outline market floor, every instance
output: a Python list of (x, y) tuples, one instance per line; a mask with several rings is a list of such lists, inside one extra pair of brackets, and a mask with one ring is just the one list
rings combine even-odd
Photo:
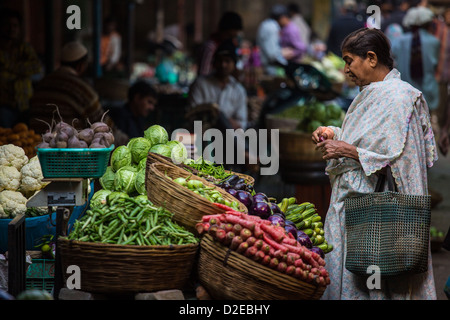
[[(445, 157), (439, 153), (439, 159), (432, 168), (429, 169), (429, 188), (439, 193), (442, 197), (442, 201), (435, 206), (432, 210), (431, 225), (435, 227), (446, 234), (450, 226), (450, 155)], [(443, 290), (446, 282), (450, 275), (450, 252), (443, 249), (432, 253), (432, 259), (437, 295), (438, 300), (448, 300)], [(284, 183), (279, 175), (261, 177), (255, 181), (255, 190), (258, 192), (263, 192), (277, 199), (281, 199), (284, 197), (289, 197), (295, 194), (295, 185)]]

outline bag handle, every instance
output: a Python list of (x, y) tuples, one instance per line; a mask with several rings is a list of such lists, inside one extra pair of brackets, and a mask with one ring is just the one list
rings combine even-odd
[(391, 167), (387, 165), (386, 169), (386, 173), (379, 173), (379, 176), (377, 184), (375, 188), (375, 192), (383, 192), (386, 180), (387, 179), (388, 186), (388, 190), (394, 192), (398, 192), (398, 188), (392, 175)]

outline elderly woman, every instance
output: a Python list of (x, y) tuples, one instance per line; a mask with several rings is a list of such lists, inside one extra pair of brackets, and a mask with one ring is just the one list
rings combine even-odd
[(335, 246), (335, 250), (326, 257), (327, 267), (330, 273), (331, 282), (324, 294), (323, 299), (436, 299), (436, 295), (430, 253), (428, 263), (428, 272), (410, 276), (400, 276), (391, 280), (382, 280), (380, 290), (369, 290), (366, 284), (366, 279), (356, 276), (345, 269), (346, 239), (344, 200), (347, 196), (373, 192), (378, 178), (377, 174), (387, 166), (390, 166), (400, 193), (422, 195), (428, 194), (427, 177), (427, 167), (431, 167), (437, 159), (437, 155), (434, 136), (431, 126), (428, 106), (421, 92), (400, 79), (400, 74), (393, 66), (389, 42), (380, 30), (363, 28), (352, 33), (342, 42), (343, 59), (346, 63), (345, 72), (355, 84), (360, 87), (360, 92), (351, 105), (341, 128), (333, 127), (320, 127), (313, 133), (312, 140), (322, 152), (327, 164), (326, 170), (329, 175), (332, 186), (331, 204), (326, 218), (325, 233), (330, 242)]

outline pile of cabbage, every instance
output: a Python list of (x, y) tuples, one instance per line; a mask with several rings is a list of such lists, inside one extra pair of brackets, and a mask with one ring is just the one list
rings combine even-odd
[(147, 195), (145, 185), (147, 156), (149, 152), (156, 153), (171, 158), (174, 163), (184, 163), (187, 159), (187, 148), (180, 142), (175, 140), (169, 141), (169, 137), (165, 128), (159, 125), (153, 125), (144, 132), (144, 137), (140, 137), (132, 138), (126, 146), (120, 146), (115, 149), (111, 155), (110, 164), (107, 168), (105, 174), (98, 180), (102, 188), (96, 192), (91, 200), (91, 204), (95, 204), (104, 201), (109, 194), (113, 192), (117, 192), (124, 193), (130, 196)]
[(286, 109), (280, 113), (276, 114), (276, 117), (280, 118), (293, 119), (298, 120), (297, 130), (306, 133), (311, 133), (320, 126), (331, 126), (340, 127), (342, 126), (342, 122), (345, 116), (345, 113), (341, 107), (335, 103), (330, 103), (326, 104), (320, 101), (313, 100), (306, 103), (299, 103), (299, 104)]

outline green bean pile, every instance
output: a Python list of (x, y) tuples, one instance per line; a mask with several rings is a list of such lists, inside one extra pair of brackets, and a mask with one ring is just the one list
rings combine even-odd
[(74, 223), (73, 229), (67, 239), (72, 240), (91, 242), (97, 242), (109, 244), (150, 246), (153, 245), (182, 245), (198, 243), (198, 239), (190, 232), (181, 226), (172, 221), (172, 214), (163, 208), (158, 208), (153, 206), (150, 201), (138, 201), (130, 197), (118, 197), (110, 202), (86, 211), (85, 215)]
[(213, 178), (207, 180), (212, 180), (216, 181), (218, 180), (222, 180), (232, 175), (224, 169), (223, 165), (217, 165), (213, 163), (209, 163), (205, 161), (203, 161), (199, 163), (189, 163), (188, 166), (198, 171), (197, 175), (204, 178)]

